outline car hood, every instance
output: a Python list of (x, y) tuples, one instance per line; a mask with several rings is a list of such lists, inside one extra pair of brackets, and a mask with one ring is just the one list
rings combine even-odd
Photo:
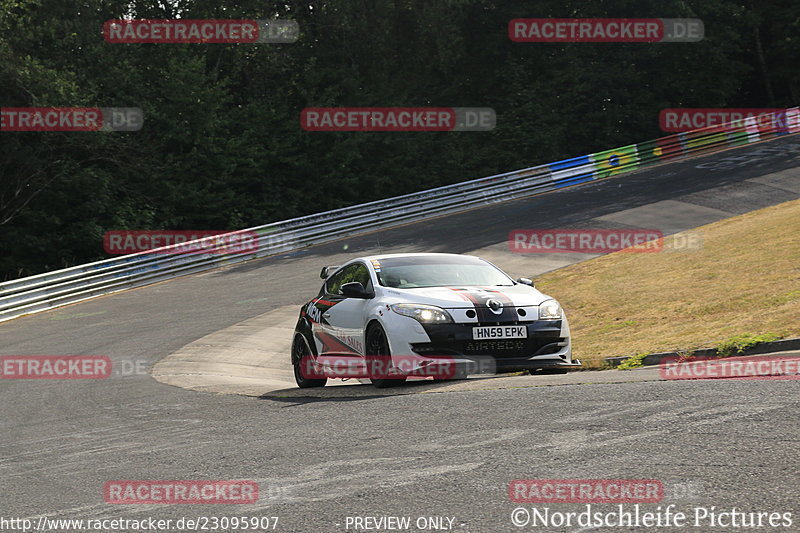
[(438, 287), (403, 289), (384, 288), (385, 295), (398, 302), (425, 304), (451, 309), (485, 307), (490, 300), (494, 300), (498, 302), (504, 307), (538, 306), (544, 301), (552, 298), (527, 285), (519, 284), (513, 286), (461, 287)]

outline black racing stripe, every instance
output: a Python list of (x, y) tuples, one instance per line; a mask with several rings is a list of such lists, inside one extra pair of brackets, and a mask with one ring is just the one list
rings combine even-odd
[[(516, 311), (512, 301), (508, 296), (498, 291), (490, 289), (482, 289), (480, 290), (465, 288), (452, 289), (473, 303), (477, 316), (479, 322), (502, 322), (517, 321)], [(493, 312), (487, 304), (489, 300), (494, 300), (500, 303), (502, 307), (502, 311), (498, 313)]]
[[(333, 296), (329, 298), (318, 297), (311, 301), (303, 307), (302, 316), (305, 316), (311, 323), (319, 323), (329, 325), (329, 322), (322, 315), (337, 304), (346, 299), (342, 296)], [(312, 307), (319, 311), (317, 312), (309, 313), (309, 311), (313, 311)]]
[(501, 303), (503, 311), (501, 315), (499, 315), (501, 321), (517, 321), (518, 317), (515, 306), (512, 299), (500, 291), (493, 289), (487, 289), (489, 288), (483, 290), (485, 290), (491, 294), (490, 298), (498, 301)]

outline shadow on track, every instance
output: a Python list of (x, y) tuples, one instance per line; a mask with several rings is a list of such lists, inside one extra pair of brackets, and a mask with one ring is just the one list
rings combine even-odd
[[(444, 388), (448, 388), (457, 383), (462, 383), (467, 380), (434, 381), (422, 379), (422, 380), (407, 381), (401, 385), (383, 389), (377, 389), (366, 381), (362, 383), (355, 381), (351, 384), (344, 385), (302, 389), (298, 388), (290, 388), (273, 391), (261, 395), (258, 399), (288, 403), (287, 407), (319, 402), (346, 402), (368, 400), (428, 392), (434, 392)], [(468, 379), (469, 381), (486, 379), (490, 379), (498, 376), (476, 376)]]

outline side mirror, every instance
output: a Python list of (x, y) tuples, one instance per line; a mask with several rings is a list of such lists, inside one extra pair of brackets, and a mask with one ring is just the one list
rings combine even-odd
[(368, 299), (373, 297), (372, 293), (367, 292), (363, 285), (359, 282), (349, 282), (341, 285), (340, 289), (340, 293), (344, 296), (350, 298), (355, 298)]
[(324, 280), (333, 272), (339, 267), (337, 266), (327, 266), (323, 267), (320, 273), (320, 278)]
[(516, 281), (517, 283), (527, 285), (533, 287), (534, 287), (534, 283), (531, 279), (519, 277)]

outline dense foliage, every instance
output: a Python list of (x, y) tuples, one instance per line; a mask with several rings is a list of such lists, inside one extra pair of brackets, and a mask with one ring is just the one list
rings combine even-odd
[[(109, 229), (237, 229), (524, 167), (660, 136), (657, 113), (665, 107), (782, 107), (800, 102), (800, 4), (794, 0), (603, 0), (592, 2), (569, 0), (282, 0), (240, 0), (232, 2), (201, 0), (0, 0), (0, 104), (4, 107), (60, 106), (139, 107), (145, 111), (145, 126), (140, 132), (3, 132), (0, 168), (0, 280), (103, 258), (102, 234)], [(429, 133), (320, 133), (301, 130), (299, 112), (310, 106), (436, 106), (493, 107), (497, 113), (497, 128), (491, 132)], [(701, 43), (646, 44), (514, 43), (507, 36), (508, 20), (523, 17), (694, 17), (704, 20), (706, 37)], [(104, 20), (124, 18), (294, 18), (302, 34), (294, 44), (109, 44), (100, 34)]]

